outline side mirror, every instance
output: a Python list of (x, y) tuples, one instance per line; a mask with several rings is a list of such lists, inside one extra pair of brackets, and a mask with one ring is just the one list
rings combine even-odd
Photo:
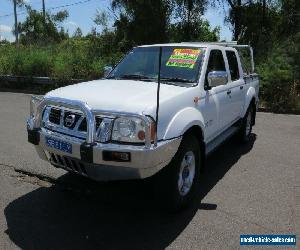
[(109, 74), (113, 69), (113, 67), (111, 66), (105, 66), (104, 69), (104, 77), (107, 77)]
[(215, 87), (221, 85), (225, 85), (228, 81), (228, 76), (226, 72), (227, 71), (212, 71), (208, 73), (207, 78), (207, 84), (206, 88), (208, 89), (212, 89), (210, 88)]

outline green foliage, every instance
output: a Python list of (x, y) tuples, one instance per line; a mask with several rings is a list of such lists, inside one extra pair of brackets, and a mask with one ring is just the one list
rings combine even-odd
[(26, 7), (28, 15), (24, 22), (20, 23), (18, 28), (20, 35), (20, 42), (25, 45), (47, 45), (56, 42), (60, 42), (68, 37), (68, 34), (64, 32), (63, 28), (59, 28), (59, 24), (65, 20), (68, 16), (68, 11), (63, 11), (59, 12), (54, 15), (50, 15), (49, 13), (46, 13), (45, 18), (41, 12), (32, 9), (32, 8), (28, 6)]
[(91, 41), (91, 39), (81, 38), (83, 39), (70, 39), (65, 41), (56, 47), (54, 56), (53, 57), (53, 72), (52, 77), (57, 78), (61, 81), (71, 79), (95, 79), (99, 78), (103, 76), (103, 67), (113, 61), (112, 57), (107, 57), (107, 52), (103, 53), (104, 48), (102, 48), (103, 44), (101, 43), (100, 39), (96, 38)]
[(79, 27), (77, 27), (73, 35), (74, 38), (81, 38), (83, 36), (82, 31)]
[(0, 60), (0, 74), (8, 74), (24, 76), (49, 76), (51, 71), (51, 59), (50, 55), (48, 51), (43, 49), (37, 48), (28, 47), (28, 48), (23, 47), (18, 50), (16, 50), (14, 46), (7, 44), (9, 45), (2, 46), (0, 51), (5, 53), (1, 53)]
[(300, 92), (299, 82), (300, 62), (299, 54), (300, 50), (300, 28), (299, 24), (300, 0), (256, 0), (252, 1), (240, 0), (214, 0), (229, 6), (229, 10), (225, 21), (231, 25), (233, 33), (233, 39), (242, 44), (251, 44), (254, 49), (256, 65), (261, 77), (261, 89), (260, 93), (262, 102), (268, 108), (275, 112), (299, 112)]
[(3, 75), (10, 74), (12, 65), (11, 60), (14, 48), (9, 44), (2, 44), (2, 46), (0, 46), (0, 74)]
[(261, 97), (267, 105), (273, 112), (277, 112), (282, 113), (288, 111), (299, 112), (300, 110), (297, 110), (297, 101), (299, 104), (299, 64), (295, 64), (298, 58), (295, 53), (298, 49), (299, 52), (299, 44), (297, 49), (295, 43), (294, 45), (291, 41), (287, 42), (276, 46), (264, 62), (259, 65), (258, 70), (260, 74), (261, 78)]
[(115, 51), (115, 49), (111, 43), (111, 34), (107, 33), (108, 34), (99, 37), (81, 38), (76, 38), (65, 40), (58, 44), (53, 44), (45, 47), (37, 46), (21, 46), (18, 50), (12, 44), (8, 44), (0, 46), (0, 74), (5, 75), (7, 74), (21, 76), (46, 76), (54, 78), (61, 82), (68, 82), (72, 79), (85, 79), (85, 80), (101, 78), (103, 75), (103, 69), (105, 65), (114, 65), (120, 60), (123, 54), (121, 52)]
[(50, 16), (49, 14), (48, 14), (51, 18), (48, 17), (48, 19), (50, 19), (53, 23), (58, 24), (56, 23), (61, 23), (67, 19), (69, 15), (68, 11), (64, 10), (62, 11), (60, 11), (55, 14)]
[[(202, 18), (205, 9), (208, 1), (204, 0), (150, 0), (146, 1), (142, 0), (131, 1), (115, 0), (111, 2), (113, 9), (119, 13), (114, 24), (116, 31), (116, 38), (121, 51), (126, 51), (133, 46), (143, 44), (148, 44), (180, 41), (217, 41), (219, 38), (219, 28), (211, 29), (209, 23)], [(107, 16), (102, 13), (98, 13), (95, 20), (96, 24), (102, 24), (105, 19), (107, 23)]]
[(23, 58), (24, 66), (24, 70), (23, 75), (36, 76), (49, 76), (51, 73), (51, 57), (49, 57), (49, 52), (41, 49), (34, 48), (30, 48), (28, 52), (26, 53), (19, 53), (21, 56), (21, 61)]
[[(174, 25), (177, 30), (177, 37), (179, 34), (179, 40), (186, 41), (191, 41), (199, 39), (199, 37), (204, 40), (203, 33), (206, 33), (207, 29), (209, 26), (208, 22), (202, 21), (202, 17), (207, 4), (207, 0), (175, 0), (175, 10), (173, 15), (177, 20)], [(211, 39), (209, 36), (210, 40), (208, 41), (214, 41), (218, 39), (218, 38)], [(173, 38), (171, 35), (171, 39)], [(210, 32), (210, 30), (207, 31)]]
[(63, 81), (68, 81), (73, 78), (73, 69), (72, 65), (69, 51), (62, 50), (58, 50), (55, 57), (53, 60), (53, 72), (51, 76), (54, 78), (57, 78), (60, 82)]
[(168, 41), (167, 32), (170, 21), (172, 10), (172, 5), (170, 0), (150, 0), (146, 1), (142, 0), (133, 1), (119, 0), (112, 0), (112, 5), (113, 9), (120, 14), (114, 24), (118, 41), (126, 48), (123, 49), (127, 50), (133, 46), (143, 44), (149, 44), (153, 43), (166, 42)]
[(94, 19), (94, 23), (98, 25), (103, 27), (107, 27), (108, 25), (108, 20), (109, 18), (107, 13), (106, 12), (97, 10), (97, 11), (96, 15)]
[(169, 32), (170, 42), (186, 42), (190, 41), (209, 42), (218, 41), (219, 39), (220, 28), (218, 27), (211, 29), (210, 25), (209, 25), (208, 21), (207, 21), (200, 18), (198, 20), (194, 20), (193, 22), (189, 24), (191, 29), (190, 30), (189, 34), (186, 34), (187, 27), (187, 23), (177, 23), (170, 25)]

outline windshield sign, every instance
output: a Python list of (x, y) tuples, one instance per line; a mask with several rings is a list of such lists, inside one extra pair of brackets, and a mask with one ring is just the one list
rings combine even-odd
[[(161, 81), (164, 83), (196, 85), (194, 84), (197, 83), (200, 69), (204, 55), (205, 50), (203, 48), (187, 47), (172, 47), (167, 46), (162, 48), (161, 77)], [(158, 77), (159, 47), (139, 47), (133, 49), (117, 66), (110, 74), (107, 78), (114, 79), (129, 79), (147, 81), (156, 81)]]
[(166, 64), (166, 66), (181, 67), (193, 69), (201, 52), (201, 50), (199, 49), (174, 49), (173, 52), (170, 57)]

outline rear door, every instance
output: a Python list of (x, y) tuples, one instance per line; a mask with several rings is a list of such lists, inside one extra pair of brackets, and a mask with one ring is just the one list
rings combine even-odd
[(245, 92), (244, 80), (242, 76), (242, 70), (241, 72), (240, 62), (238, 59), (238, 55), (236, 51), (231, 49), (226, 49), (226, 57), (228, 65), (229, 72), (228, 79), (229, 80), (228, 85), (228, 91), (230, 92), (229, 96), (230, 100), (230, 106), (228, 111), (230, 114), (230, 120), (227, 121), (228, 125), (239, 118), (240, 117), (243, 106), (244, 90)]

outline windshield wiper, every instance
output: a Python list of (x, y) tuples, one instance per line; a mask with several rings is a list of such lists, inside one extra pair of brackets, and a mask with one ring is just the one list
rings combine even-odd
[(119, 78), (122, 79), (131, 79), (146, 80), (151, 80), (155, 79), (147, 76), (146, 76), (138, 74), (123, 74), (125, 75), (120, 75)]
[(108, 76), (103, 78), (110, 79), (116, 79), (116, 77), (114, 76)]
[(172, 82), (185, 83), (195, 83), (194, 81), (182, 78), (174, 77), (175, 78), (169, 77), (170, 78), (166, 77), (162, 77), (161, 80), (162, 81)]

